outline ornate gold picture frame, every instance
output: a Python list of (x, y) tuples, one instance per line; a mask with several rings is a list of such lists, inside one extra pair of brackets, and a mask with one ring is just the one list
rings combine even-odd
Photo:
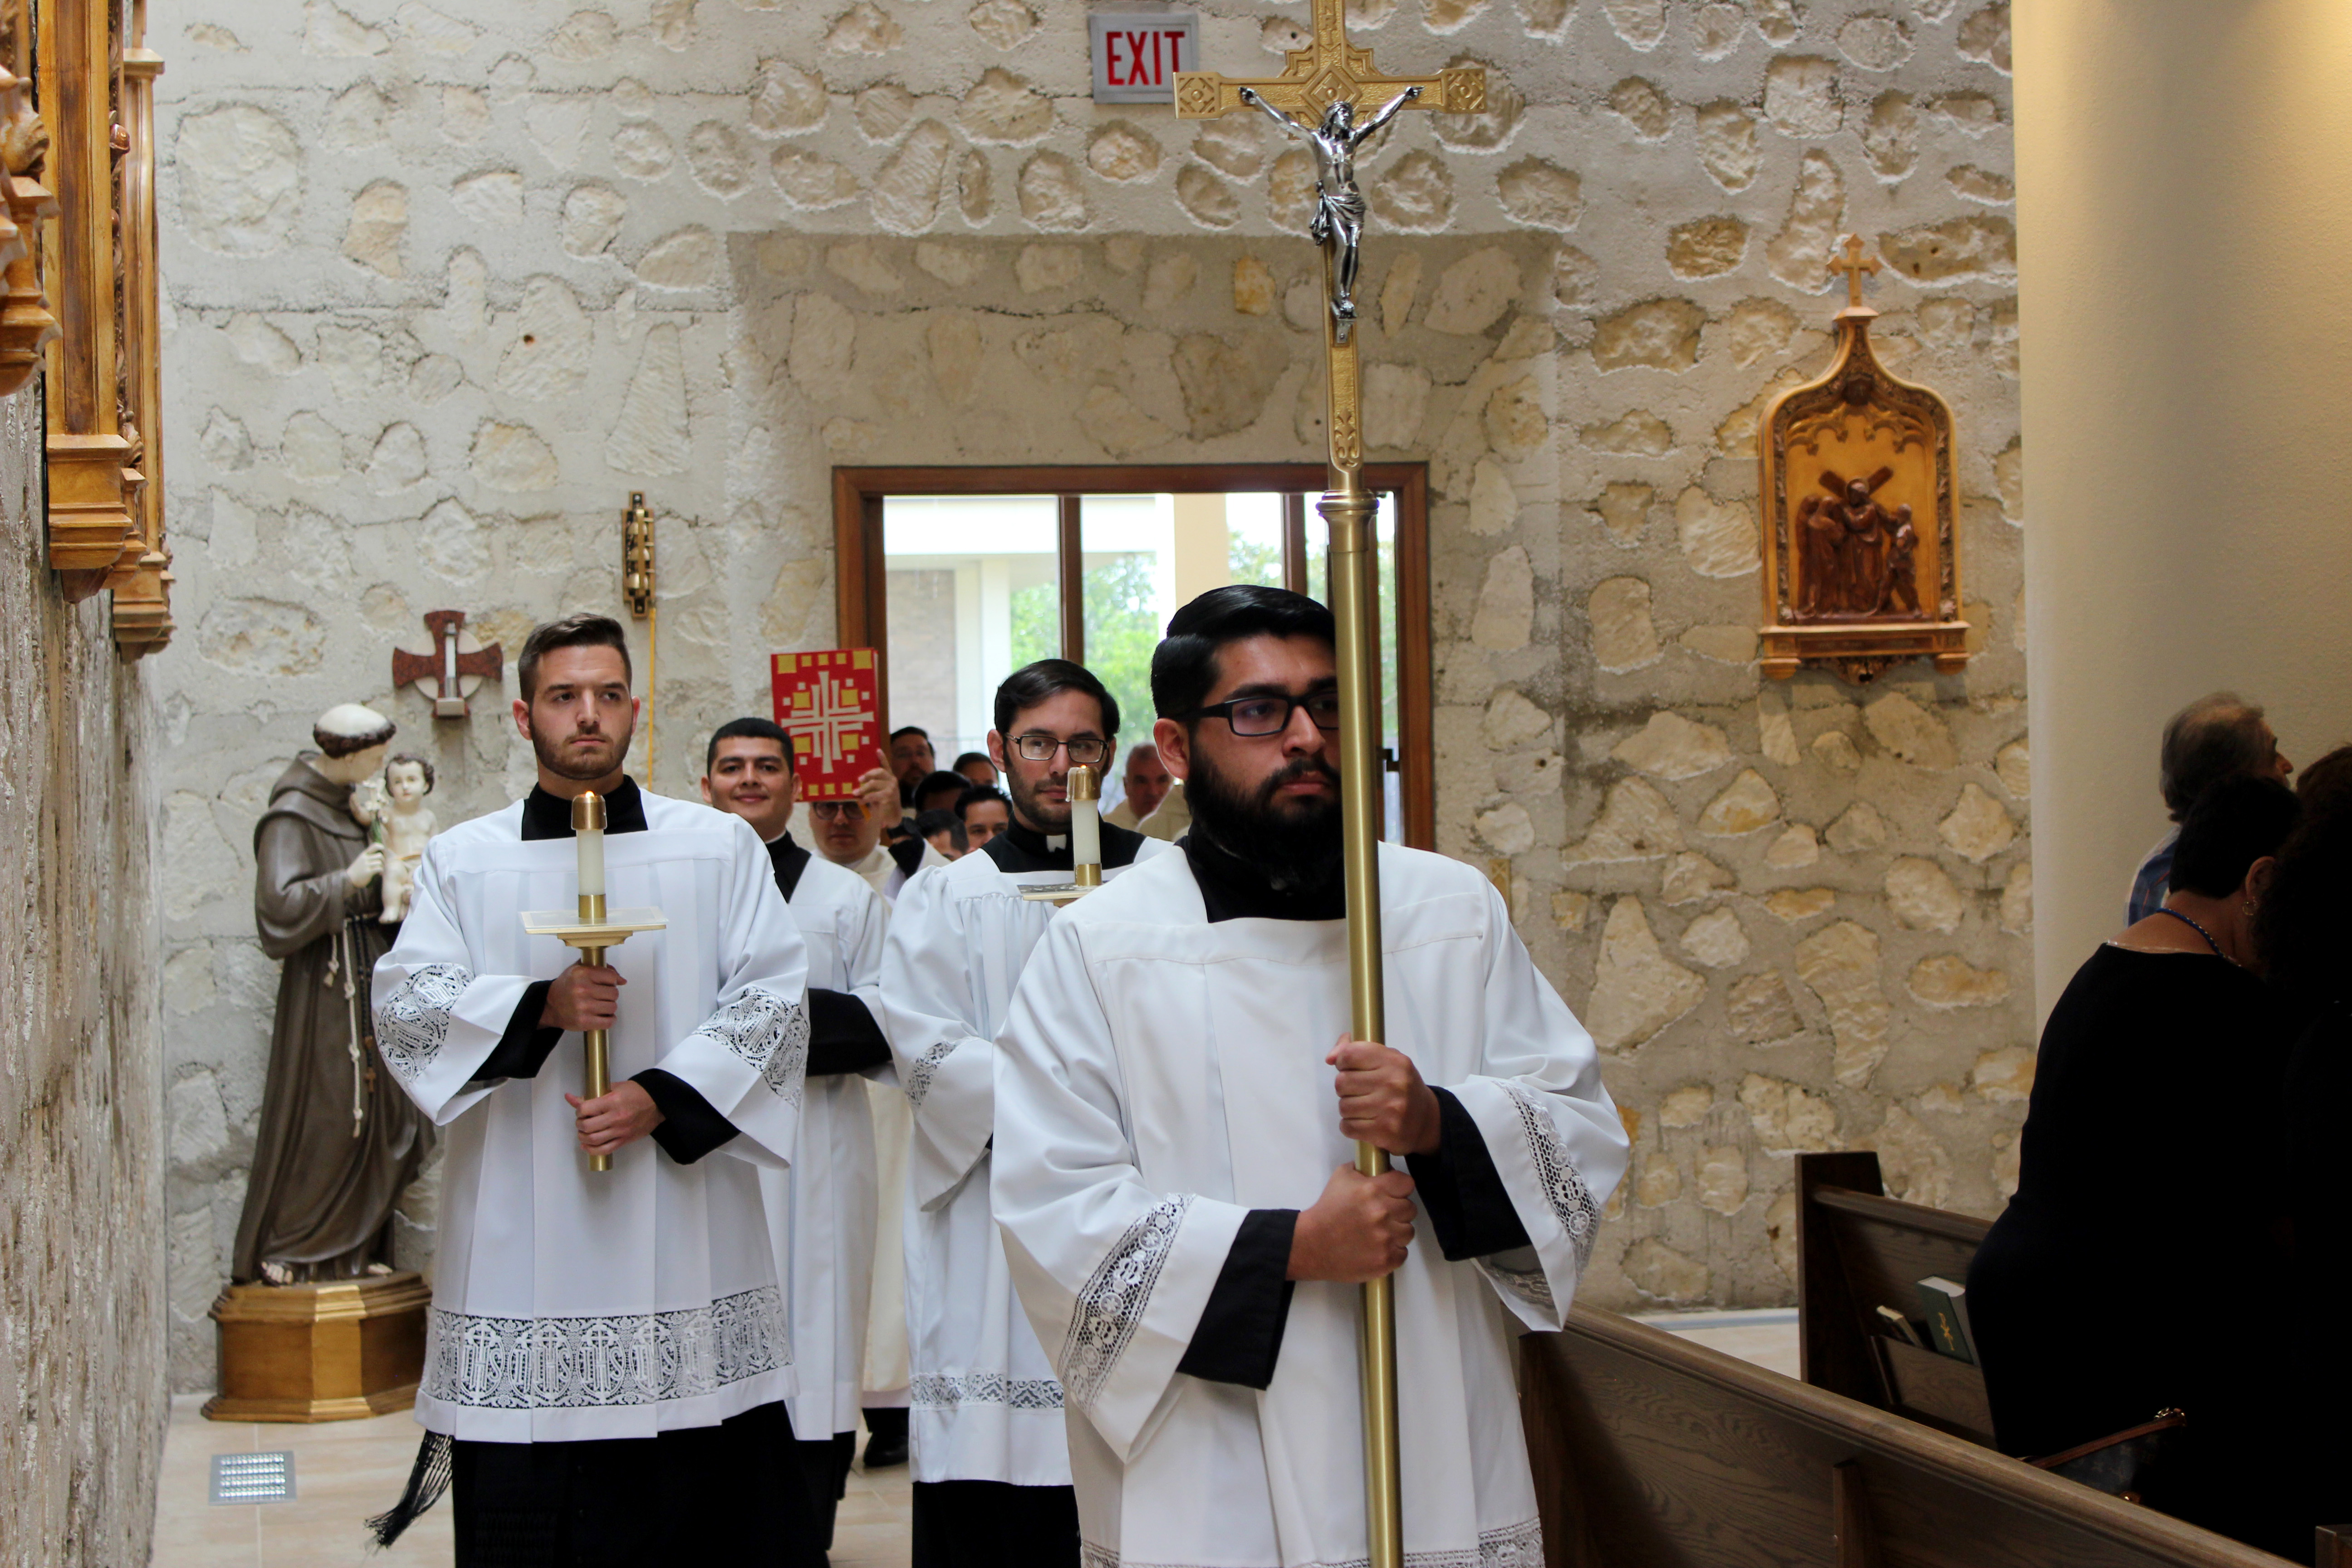
[(1874, 357), (1867, 330), (1878, 312), (1861, 303), (1861, 277), (1880, 265), (1862, 258), (1860, 240), (1848, 239), (1846, 258), (1832, 266), (1849, 279), (1849, 303), (1836, 317), (1839, 346), (1824, 373), (1781, 394), (1768, 405), (1759, 433), (1760, 498), (1764, 524), (1762, 669), (1773, 679), (1787, 679), (1807, 665), (1833, 668), (1849, 681), (1867, 682), (1890, 665), (1925, 657), (1941, 672), (1958, 671), (1968, 661), (1960, 583), (1954, 429), (1950, 408), (1937, 393), (1893, 376)]

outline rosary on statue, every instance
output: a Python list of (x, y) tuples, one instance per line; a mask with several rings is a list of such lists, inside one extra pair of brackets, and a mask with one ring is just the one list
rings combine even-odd
[[(1328, 491), (1317, 508), (1331, 528), (1328, 575), (1337, 633), (1341, 721), (1339, 744), (1353, 1037), (1375, 1042), (1385, 1038), (1378, 865), (1380, 773), (1374, 758), (1379, 738), (1375, 673), (1373, 496), (1364, 488), (1355, 293), (1366, 205), (1357, 179), (1356, 154), (1398, 113), (1410, 106), (1453, 113), (1478, 113), (1486, 106), (1483, 70), (1454, 68), (1424, 79), (1385, 77), (1346, 37), (1346, 0), (1313, 0), (1313, 37), (1276, 79), (1237, 80), (1207, 72), (1179, 72), (1173, 89), (1178, 119), (1208, 119), (1247, 109), (1265, 112), (1308, 146), (1318, 163), (1318, 200), (1308, 233), (1323, 252), (1328, 303), (1326, 321)], [(1370, 1568), (1401, 1568), (1403, 1561), (1393, 1284), (1385, 1277), (1364, 1286), (1360, 1340)], [(1360, 1142), (1356, 1166), (1368, 1176), (1388, 1169), (1386, 1152)]]

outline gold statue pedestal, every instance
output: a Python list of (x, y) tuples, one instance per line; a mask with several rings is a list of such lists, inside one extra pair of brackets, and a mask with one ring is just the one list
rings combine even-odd
[(224, 1289), (208, 1312), (217, 1324), (219, 1391), (202, 1409), (213, 1420), (309, 1423), (364, 1418), (412, 1408), (423, 1369), (429, 1289), (421, 1275), (409, 1270), (386, 1276), (307, 1285), (231, 1285)]

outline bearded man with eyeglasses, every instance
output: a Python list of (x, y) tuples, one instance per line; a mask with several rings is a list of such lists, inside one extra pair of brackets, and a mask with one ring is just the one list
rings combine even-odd
[[(887, 1028), (914, 1121), (905, 1213), (908, 1322), (911, 1372), (914, 1568), (1076, 1568), (1079, 1550), (1060, 1388), (1048, 1356), (1015, 1302), (1006, 1258), (990, 1213), (995, 1038), (1027, 955), (1055, 916), (1056, 905), (1024, 899), (1024, 887), (1071, 881), (1067, 774), (1075, 764), (1101, 769), (1113, 753), (1120, 717), (1116, 700), (1089, 671), (1067, 659), (1043, 659), (1013, 673), (998, 689), (988, 747), (1011, 798), (1007, 826), (952, 865), (920, 872), (902, 890), (885, 952), (882, 985)], [(1106, 824), (1101, 834), (1105, 881), (1168, 847)]]
[[(1516, 1334), (1560, 1328), (1627, 1152), (1627, 1135), (1601, 1082), (1593, 1042), (1531, 961), (1495, 887), (1468, 865), (1393, 844), (1378, 849), (1386, 1039), (1350, 1038), (1348, 894), (1341, 866), (1339, 711), (1332, 615), (1303, 595), (1234, 584), (1203, 594), (1172, 617), (1150, 670), (1159, 752), (1188, 784), (1192, 824), (1178, 848), (1070, 906), (1035, 945), (997, 1041), (992, 1200), (1016, 1287), (1041, 1343), (1055, 1348), (1086, 1561), (1093, 1568), (1174, 1563), (1300, 1568), (1367, 1560), (1355, 1287), (1393, 1275), (1407, 1563), (1539, 1563), (1545, 1552), (1513, 1377)], [(1367, 1177), (1352, 1163), (1357, 1140), (1397, 1155), (1401, 1168)]]

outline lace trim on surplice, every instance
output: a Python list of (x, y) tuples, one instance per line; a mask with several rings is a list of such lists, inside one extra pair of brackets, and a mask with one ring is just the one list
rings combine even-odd
[(471, 972), (456, 964), (428, 964), (414, 970), (373, 1008), (378, 1048), (388, 1068), (405, 1082), (415, 1083), (431, 1068), (449, 1033), (455, 1005), (475, 978)]
[(718, 1009), (695, 1033), (717, 1041), (740, 1059), (757, 1069), (771, 1091), (796, 1105), (802, 1099), (811, 1028), (805, 1006), (757, 986), (749, 988)]
[(937, 1041), (925, 1050), (909, 1068), (905, 1091), (912, 1108), (920, 1110), (941, 1066), (962, 1042), (960, 1038)]
[[(1404, 1568), (1543, 1568), (1542, 1530), (1539, 1521), (1531, 1520), (1520, 1524), (1481, 1532), (1475, 1549), (1404, 1553)], [(1202, 1565), (1125, 1558), (1113, 1550), (1084, 1541), (1081, 1554), (1081, 1568), (1198, 1568)], [(1294, 1568), (1370, 1568), (1367, 1556), (1297, 1566)]]
[(1549, 1110), (1521, 1085), (1507, 1081), (1502, 1084), (1517, 1110), (1548, 1205), (1573, 1247), (1580, 1276), (1590, 1261), (1601, 1214), (1561, 1138)]
[(953, 1410), (963, 1405), (1005, 1405), (1014, 1410), (1058, 1410), (1064, 1407), (1063, 1386), (1054, 1380), (1016, 1378), (999, 1372), (976, 1372), (960, 1375), (916, 1375), (910, 1380), (909, 1403), (916, 1408)]
[(1140, 1324), (1150, 1297), (1170, 1255), (1192, 1196), (1180, 1194), (1161, 1201), (1135, 1221), (1119, 1238), (1077, 1294), (1075, 1310), (1057, 1363), (1070, 1403), (1083, 1409), (1092, 1404)]
[(769, 1285), (715, 1300), (708, 1306), (652, 1313), (550, 1318), (485, 1317), (434, 1309), (423, 1393), (450, 1404), (487, 1409), (563, 1409), (645, 1405), (714, 1394), (733, 1384), (793, 1364), (781, 1290)]

